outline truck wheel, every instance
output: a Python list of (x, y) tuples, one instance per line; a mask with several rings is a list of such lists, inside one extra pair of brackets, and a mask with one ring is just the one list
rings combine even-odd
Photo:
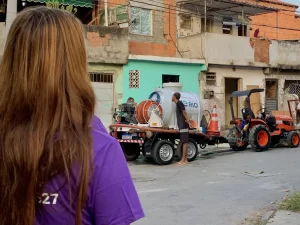
[(257, 125), (250, 129), (249, 136), (249, 142), (253, 150), (260, 152), (269, 149), (269, 148), (271, 144), (271, 140), (270, 133), (266, 127), (262, 125)]
[(289, 132), (289, 133), (287, 137), (287, 142), (290, 147), (295, 148), (299, 146), (299, 142), (300, 140), (299, 135), (296, 131), (293, 131)]
[[(195, 160), (198, 154), (198, 146), (195, 140), (191, 139), (189, 139), (189, 142), (187, 148), (187, 160), (190, 162)], [(177, 146), (177, 155), (179, 160), (183, 159), (182, 158), (182, 149), (183, 145), (180, 141), (179, 144)]]
[(154, 145), (152, 149), (152, 157), (155, 162), (160, 165), (166, 165), (171, 164), (174, 158), (175, 154), (174, 149), (174, 145), (172, 142), (165, 140), (158, 140)]
[(137, 143), (120, 143), (122, 149), (125, 157), (126, 159), (126, 161), (135, 161), (140, 155), (140, 145)]

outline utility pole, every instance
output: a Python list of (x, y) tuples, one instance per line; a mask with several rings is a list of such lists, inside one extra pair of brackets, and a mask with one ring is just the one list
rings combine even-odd
[(7, 4), (6, 17), (6, 33), (8, 33), (10, 28), (12, 24), (12, 23), (16, 17), (17, 13), (17, 1), (19, 0), (7, 0)]
[(203, 29), (205, 29), (204, 33), (205, 37), (205, 57), (204, 57), (206, 62), (206, 66), (208, 69), (208, 60), (207, 51), (208, 53), (207, 44), (207, 0), (205, 0), (205, 6), (204, 10), (205, 16), (205, 26), (204, 24), (205, 28)]
[(107, 0), (104, 1), (105, 9), (105, 26), (108, 26), (108, 5)]

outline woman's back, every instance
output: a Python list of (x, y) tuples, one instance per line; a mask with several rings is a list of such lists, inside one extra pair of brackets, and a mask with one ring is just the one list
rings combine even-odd
[[(94, 161), (95, 167), (95, 172), (92, 178), (88, 191), (88, 197), (87, 204), (83, 208), (83, 225), (105, 224), (124, 225), (128, 225), (144, 216), (143, 212), (132, 181), (123, 153), (115, 139), (108, 135), (105, 129), (98, 118), (94, 117), (92, 123), (93, 149), (95, 157)], [(70, 211), (69, 206), (70, 206), (67, 186), (61, 189), (59, 188), (64, 185), (65, 180), (63, 175), (58, 175), (51, 180), (46, 186), (43, 193), (46, 198), (40, 201), (41, 206), (37, 213), (36, 225), (52, 224), (63, 225), (74, 224), (75, 212), (74, 208)], [(73, 182), (76, 183), (76, 167), (75, 169)]]
[[(106, 225), (119, 224), (126, 224), (134, 221), (130, 217), (137, 219), (144, 216), (125, 161), (118, 144), (107, 135), (99, 119), (94, 117), (95, 97), (87, 72), (87, 59), (82, 27), (79, 21), (72, 15), (62, 10), (39, 7), (22, 11), (14, 21), (8, 35), (6, 45), (0, 67), (0, 87), (2, 94), (0, 98), (0, 190), (2, 194), (0, 201), (0, 220), (2, 225), (63, 224), (101, 224)], [(111, 198), (125, 199), (127, 208), (111, 204)], [(116, 173), (118, 166), (122, 167), (122, 173)], [(131, 205), (135, 205), (136, 210), (132, 210)], [(106, 190), (113, 190), (112, 194)]]

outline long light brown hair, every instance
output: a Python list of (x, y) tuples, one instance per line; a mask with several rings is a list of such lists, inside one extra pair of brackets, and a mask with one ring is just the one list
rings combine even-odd
[[(85, 204), (92, 161), (92, 139), (90, 123), (94, 112), (95, 102), (95, 96), (88, 77), (87, 68), (87, 59), (82, 26), (80, 22), (71, 14), (58, 9), (51, 9), (44, 7), (26, 9), (19, 14), (13, 23), (9, 33), (0, 67), (0, 179), (0, 225), (33, 225), (38, 207), (37, 198), (43, 190), (44, 184), (57, 174), (65, 174), (66, 180), (70, 183), (71, 171), (74, 164), (78, 166), (76, 200), (76, 224), (81, 224), (82, 217), (81, 212)], [(69, 184), (70, 194), (72, 189)]]

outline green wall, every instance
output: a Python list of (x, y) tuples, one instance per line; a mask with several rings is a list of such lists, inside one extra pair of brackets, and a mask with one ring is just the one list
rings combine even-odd
[[(125, 102), (128, 97), (133, 97), (138, 103), (148, 98), (151, 93), (158, 87), (162, 87), (162, 74), (175, 75), (180, 75), (180, 79), (179, 82), (184, 85), (182, 91), (189, 92), (193, 92), (199, 94), (199, 83), (198, 79), (199, 73), (205, 69), (205, 64), (193, 64), (179, 63), (161, 62), (149, 61), (133, 60), (129, 60), (127, 65), (124, 65), (123, 70), (123, 101)], [(129, 70), (140, 70), (140, 75), (139, 88), (129, 88)]]

